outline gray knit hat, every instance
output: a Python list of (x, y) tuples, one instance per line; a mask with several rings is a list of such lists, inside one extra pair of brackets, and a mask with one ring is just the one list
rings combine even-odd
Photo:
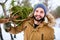
[(34, 11), (38, 8), (39, 8), (39, 7), (44, 9), (45, 15), (47, 13), (47, 9), (45, 5), (43, 4), (37, 4), (36, 6), (35, 4)]

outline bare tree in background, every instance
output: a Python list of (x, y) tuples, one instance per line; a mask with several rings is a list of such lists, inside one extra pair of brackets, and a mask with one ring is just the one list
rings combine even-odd
[(50, 4), (50, 7), (48, 3), (50, 0), (45, 0), (43, 3), (46, 5), (48, 13), (50, 9), (51, 10), (52, 5), (52, 1)]
[(8, 0), (4, 0), (6, 1), (4, 3), (0, 3), (0, 4), (2, 7), (4, 14), (5, 18), (6, 16), (5, 4), (7, 1)]
[[(7, 1), (7, 0), (3, 3), (0, 3), (0, 4), (2, 7), (4, 14), (5, 18), (6, 16), (5, 4)], [(0, 32), (1, 40), (3, 40), (2, 34), (1, 25), (0, 26)]]

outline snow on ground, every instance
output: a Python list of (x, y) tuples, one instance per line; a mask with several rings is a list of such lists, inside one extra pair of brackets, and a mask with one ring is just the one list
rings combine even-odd
[(54, 27), (55, 35), (55, 40), (60, 40), (60, 28), (56, 27)]

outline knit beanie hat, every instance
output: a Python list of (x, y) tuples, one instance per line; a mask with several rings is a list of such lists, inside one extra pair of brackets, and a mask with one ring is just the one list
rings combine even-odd
[(34, 9), (34, 13), (37, 8), (41, 8), (44, 9), (45, 15), (47, 11), (47, 10), (46, 6), (43, 4), (39, 4), (35, 5)]

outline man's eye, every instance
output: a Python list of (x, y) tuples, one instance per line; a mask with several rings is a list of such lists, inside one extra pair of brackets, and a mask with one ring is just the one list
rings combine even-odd
[(35, 11), (38, 12), (38, 10)]
[(43, 13), (43, 11), (40, 11), (40, 13)]

